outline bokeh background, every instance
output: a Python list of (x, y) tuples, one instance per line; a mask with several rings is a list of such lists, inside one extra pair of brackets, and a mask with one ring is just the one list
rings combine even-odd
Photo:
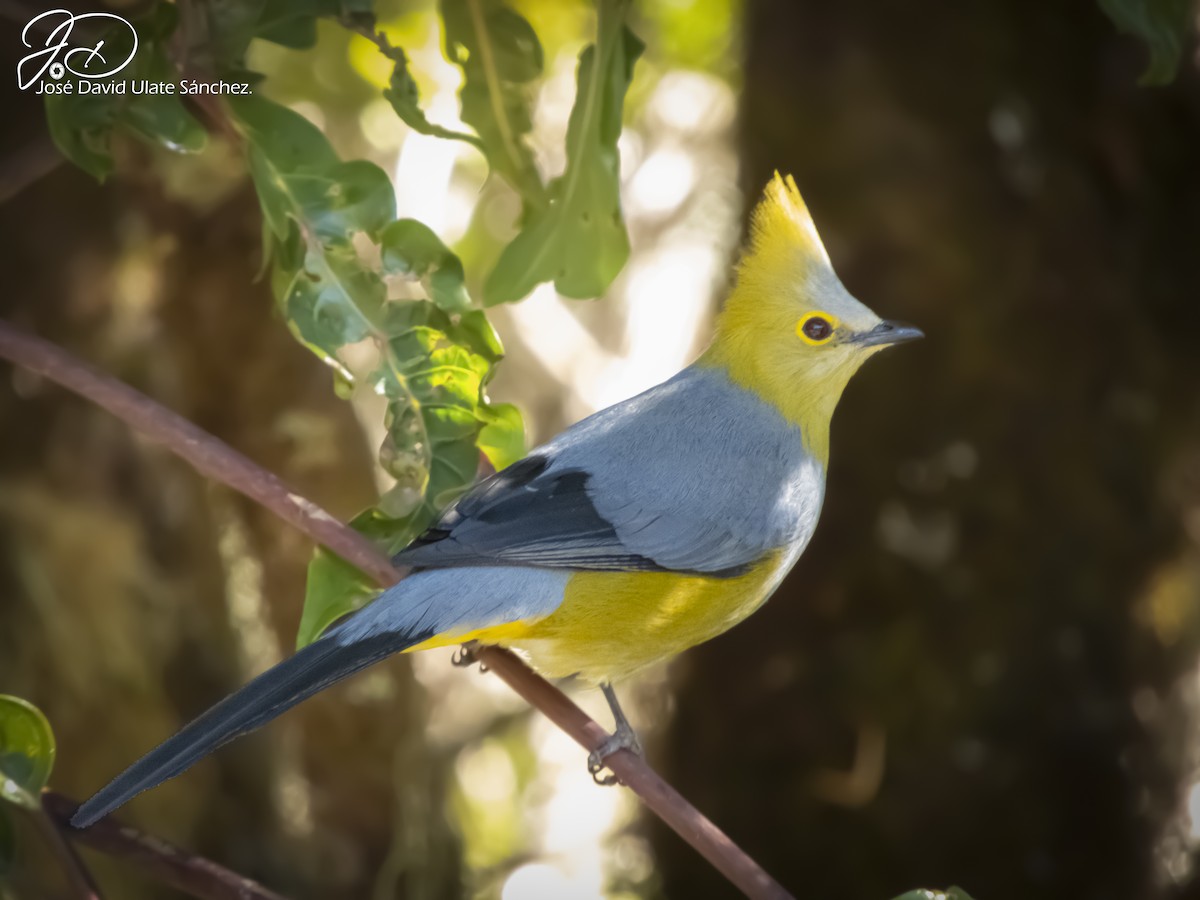
[[(981, 900), (1159, 900), (1200, 897), (1200, 157), (1200, 76), (1192, 56), (1169, 88), (1138, 87), (1145, 54), (1091, 3), (640, 0), (632, 24), (649, 46), (632, 85), (621, 152), (634, 258), (605, 299), (567, 302), (547, 288), (494, 316), (509, 352), (490, 393), (522, 407), (534, 439), (673, 374), (703, 345), (754, 197), (775, 168), (795, 174), (846, 286), (883, 315), (919, 323), (929, 338), (872, 362), (850, 387), (835, 422), (827, 509), (814, 543), (770, 604), (733, 632), (622, 688), (657, 768), (798, 896), (882, 900), (918, 885), (962, 884)], [(128, 819), (298, 898), (698, 898), (734, 896), (709, 867), (619, 791), (593, 787), (581, 752), (488, 676), (452, 668), (445, 652), (392, 661), (317, 698), (128, 807)], [(55, 787), (81, 797), (190, 717), (286, 653), (294, 640), (310, 544), (253, 505), (211, 484), (101, 411), (25, 373), (0, 364), (0, 688), (43, 707), (60, 739)], [(380, 410), (371, 397), (336, 398), (327, 369), (291, 339), (260, 279), (258, 207), (235, 151), (217, 141), (203, 157), (180, 158), (123, 145), (118, 174), (102, 187), (55, 159), (38, 102), (8, 86), (0, 132), (0, 315), (56, 341), (160, 399), (347, 518), (376, 497)], [(345, 157), (369, 157), (394, 173), (400, 207), (454, 242), (472, 277), (484, 272), (507, 236), (517, 200), (470, 148), (409, 133), (379, 95), (388, 72), (371, 45), (330, 25), (312, 52), (255, 47), (268, 92), (321, 124)], [(577, 55), (595, 25), (582, 0), (517, 0), (548, 49), (534, 139), (545, 172), (559, 169)], [(441, 58), (438, 18), (429, 2), (383, 0), (380, 20), (410, 54), (431, 119), (456, 122), (458, 72)], [(129, 869), (89, 855), (111, 897), (169, 897)], [(0, 9), (3, 67), (16, 62), (20, 26), (37, 10), (11, 1)], [(20, 882), (31, 896), (57, 896), (54, 876), (32, 850)], [(599, 698), (577, 692), (599, 717)]]

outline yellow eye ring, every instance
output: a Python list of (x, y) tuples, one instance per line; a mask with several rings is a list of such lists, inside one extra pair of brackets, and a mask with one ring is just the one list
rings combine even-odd
[(827, 313), (821, 312), (810, 312), (800, 319), (796, 327), (796, 333), (803, 341), (811, 346), (821, 346), (832, 340), (839, 323), (837, 318)]

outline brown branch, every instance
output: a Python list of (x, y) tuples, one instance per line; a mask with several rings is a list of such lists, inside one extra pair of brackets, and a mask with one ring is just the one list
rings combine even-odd
[(103, 853), (133, 864), (143, 873), (188, 895), (203, 900), (285, 900), (282, 896), (207, 859), (194, 855), (165, 841), (109, 819), (102, 820), (86, 830), (75, 830), (69, 824), (69, 819), (78, 806), (77, 802), (61, 794), (47, 791), (42, 794), (42, 804), (48, 818), (69, 833), (72, 839)]
[[(399, 581), (406, 573), (391, 566), (390, 560), (361, 535), (334, 519), (324, 510), (287, 488), (283, 482), (198, 427), (126, 385), (102, 373), (50, 343), (0, 321), (0, 356), (38, 373), (97, 403), (136, 429), (185, 458), (202, 473), (233, 488), (272, 511), (387, 587)], [(605, 759), (608, 766), (644, 803), (749, 897), (779, 900), (792, 896), (740, 848), (651, 769), (644, 759), (623, 749)], [(476, 651), (480, 660), (588, 751), (598, 750), (608, 736), (604, 729), (550, 683), (534, 673), (510, 651), (483, 646)]]

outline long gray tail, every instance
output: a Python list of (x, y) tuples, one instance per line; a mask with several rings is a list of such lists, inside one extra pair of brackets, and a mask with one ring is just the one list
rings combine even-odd
[(338, 629), (278, 664), (217, 704), (131, 766), (81, 806), (70, 820), (75, 828), (86, 828), (135, 796), (181, 773), (223, 744), (242, 734), (258, 728), (300, 702), (340, 680), (429, 637), (429, 633), (417, 634), (384, 631), (340, 642)]

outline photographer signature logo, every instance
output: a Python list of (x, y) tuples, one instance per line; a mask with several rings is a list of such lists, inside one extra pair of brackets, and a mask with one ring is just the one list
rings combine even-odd
[[(62, 79), (68, 72), (79, 78), (90, 79), (107, 78), (119, 72), (132, 61), (138, 48), (137, 32), (128, 21), (113, 13), (97, 12), (76, 15), (64, 9), (55, 9), (40, 14), (28, 22), (21, 34), (23, 44), (32, 50), (17, 63), (17, 82), (20, 90), (26, 90), (46, 75), (55, 80)], [(109, 28), (120, 27), (128, 29), (131, 40), (131, 49), (123, 59), (106, 58), (104, 51), (106, 40), (98, 39), (94, 46), (76, 45), (67, 47), (76, 24), (85, 22), (103, 24)]]

